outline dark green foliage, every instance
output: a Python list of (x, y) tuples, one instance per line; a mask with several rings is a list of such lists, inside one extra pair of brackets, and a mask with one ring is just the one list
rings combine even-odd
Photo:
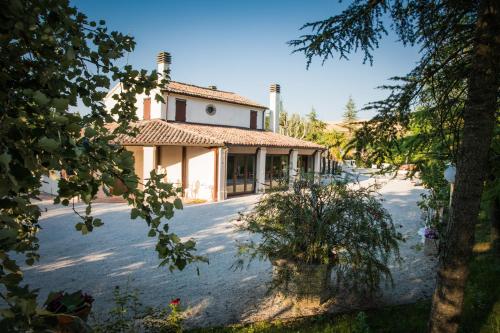
[[(453, 197), (451, 213), (441, 246), (438, 280), (429, 323), (429, 332), (457, 332), (462, 309), (464, 290), (474, 237), (473, 227), (476, 222), (485, 181), (489, 175), (495, 185), (497, 174), (490, 175), (492, 144), (499, 111), (500, 63), (500, 3), (496, 0), (461, 1), (437, 0), (411, 1), (371, 1), (355, 0), (340, 13), (326, 19), (304, 25), (302, 29), (311, 29), (311, 33), (290, 42), (297, 52), (304, 52), (309, 66), (313, 57), (321, 57), (324, 61), (336, 54), (343, 58), (359, 49), (364, 53), (365, 60), (372, 61), (372, 52), (390, 27), (404, 45), (418, 45), (420, 49), (420, 59), (412, 71), (405, 76), (393, 78), (395, 83), (384, 87), (390, 91), (390, 95), (384, 100), (372, 103), (365, 108), (377, 111), (377, 115), (356, 134), (356, 152), (365, 159), (378, 164), (395, 155), (414, 157), (413, 147), (424, 153), (428, 151), (442, 161), (455, 162), (457, 167), (456, 188)], [(423, 106), (425, 111), (424, 118), (431, 126), (421, 132), (414, 145), (405, 148), (402, 143), (418, 106)], [(497, 230), (496, 235), (500, 234), (500, 222), (494, 222), (493, 227)], [(493, 204), (499, 203), (498, 196), (494, 195)]]
[[(100, 188), (108, 195), (122, 196), (133, 208), (132, 217), (144, 219), (150, 229), (150, 235), (158, 237), (157, 250), (161, 265), (182, 269), (188, 262), (203, 259), (194, 255), (195, 245), (193, 241), (182, 242), (178, 237), (168, 231), (168, 226), (164, 221), (173, 217), (175, 207), (180, 208), (176, 190), (171, 185), (162, 182), (163, 176), (152, 173), (146, 184), (140, 184), (134, 171), (132, 154), (123, 148), (112, 143), (117, 134), (124, 133), (134, 136), (135, 130), (129, 124), (137, 120), (135, 112), (136, 94), (145, 93), (155, 94), (157, 86), (167, 84), (168, 74), (133, 69), (130, 65), (119, 67), (118, 61), (134, 49), (135, 43), (132, 37), (107, 29), (104, 21), (93, 22), (64, 0), (24, 1), (2, 1), (0, 36), (0, 156), (0, 272), (1, 296), (9, 308), (2, 309), (1, 331), (24, 331), (42, 322), (36, 301), (36, 292), (20, 285), (22, 274), (18, 263), (9, 257), (14, 252), (24, 254), (28, 265), (34, 264), (38, 258), (38, 238), (40, 208), (36, 205), (42, 178), (63, 170), (68, 176), (59, 181), (59, 193), (53, 202), (72, 206), (80, 220), (74, 227), (84, 235), (103, 224), (101, 220), (92, 216), (91, 203)], [(103, 101), (112, 81), (120, 82), (123, 89), (115, 97), (116, 105), (107, 113)], [(80, 100), (89, 112), (82, 114), (70, 110)], [(87, 206), (84, 212), (79, 211), (72, 205), (76, 196)]]
[[(189, 330), (188, 333), (334, 333), (358, 333), (357, 328), (367, 326), (374, 333), (418, 333), (425, 332), (427, 325), (427, 320), (430, 309), (430, 300), (423, 300), (412, 304), (386, 307), (345, 314), (327, 314), (286, 321), (261, 322), (248, 325), (238, 325), (226, 327), (208, 328)], [(471, 263), (471, 275), (466, 289), (464, 311), (460, 333), (497, 333), (500, 329), (500, 283), (500, 258), (491, 252), (477, 253)], [(489, 240), (489, 234), (488, 221), (483, 221), (477, 227), (477, 242), (481, 243)]]
[[(324, 264), (334, 267), (339, 285), (347, 285), (358, 291), (374, 291), (378, 289), (383, 278), (390, 279), (391, 275), (387, 265), (391, 257), (399, 258), (398, 243), (402, 236), (397, 232), (390, 216), (375, 197), (373, 191), (367, 188), (352, 189), (347, 184), (342, 182), (325, 185), (317, 184), (310, 180), (294, 182), (293, 191), (270, 193), (262, 198), (251, 213), (243, 216), (244, 222), (242, 229), (261, 236), (260, 241), (239, 244), (240, 254), (249, 256), (250, 260), (257, 259), (284, 259), (307, 264)], [(243, 265), (243, 259), (239, 260), (238, 264)]]

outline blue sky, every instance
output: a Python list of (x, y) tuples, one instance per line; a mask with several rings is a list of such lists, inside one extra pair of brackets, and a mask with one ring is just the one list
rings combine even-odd
[[(270, 83), (279, 83), (282, 88), (282, 98), (286, 111), (305, 115), (314, 107), (322, 120), (340, 120), (349, 95), (353, 96), (358, 108), (369, 102), (383, 97), (388, 93), (375, 89), (386, 82), (389, 77), (404, 74), (412, 68), (418, 58), (418, 50), (414, 48), (405, 48), (391, 35), (385, 38), (376, 52), (373, 66), (362, 64), (362, 54), (354, 55), (348, 60), (331, 59), (321, 66), (321, 59), (316, 59), (307, 71), (305, 57), (301, 54), (291, 54), (292, 49), (285, 43), (301, 35), (299, 29), (304, 23), (322, 19), (340, 12), (346, 4), (332, 0), (298, 1), (294, 0), (240, 1), (221, 0), (147, 1), (80, 0), (71, 2), (93, 20), (104, 19), (111, 30), (116, 30), (134, 36), (137, 43), (136, 50), (128, 56), (128, 63), (138, 68), (156, 69), (155, 56), (160, 51), (166, 51), (172, 54), (171, 76), (172, 80), (205, 86), (215, 84), (219, 89), (233, 91), (266, 105)], [(364, 119), (374, 115), (363, 111), (358, 117)]]

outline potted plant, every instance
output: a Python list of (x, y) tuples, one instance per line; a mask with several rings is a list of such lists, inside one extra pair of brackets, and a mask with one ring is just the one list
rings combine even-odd
[(291, 191), (270, 193), (263, 196), (250, 213), (241, 216), (241, 229), (260, 236), (260, 241), (249, 240), (238, 244), (240, 258), (236, 261), (236, 267), (243, 267), (246, 259), (269, 259), (273, 265), (273, 279), (271, 288), (303, 305), (316, 305), (331, 297), (334, 291), (330, 282), (333, 270), (337, 284), (355, 291), (367, 291), (372, 292), (378, 289), (383, 278), (391, 278), (388, 262), (392, 256), (399, 260), (398, 241), (402, 239), (401, 234), (397, 232), (390, 216), (373, 194), (372, 188), (352, 188), (344, 181), (322, 185), (309, 180), (295, 182)]
[(424, 230), (424, 253), (427, 255), (437, 255), (439, 251), (439, 235), (437, 229), (432, 227), (426, 227)]
[(80, 321), (86, 321), (91, 310), (93, 301), (94, 301), (93, 297), (85, 293), (80, 290), (73, 293), (61, 292), (62, 291), (50, 293), (45, 304), (45, 309), (54, 314), (57, 321), (57, 325), (63, 329), (67, 328), (71, 331), (74, 331), (69, 328), (76, 326), (81, 326)]

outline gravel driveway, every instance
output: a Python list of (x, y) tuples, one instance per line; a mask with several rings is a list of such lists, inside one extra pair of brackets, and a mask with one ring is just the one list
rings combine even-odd
[[(246, 235), (235, 231), (232, 221), (237, 217), (237, 213), (249, 209), (259, 198), (254, 195), (231, 199), (223, 202), (189, 206), (182, 211), (177, 211), (174, 218), (170, 221), (172, 230), (182, 237), (196, 238), (199, 252), (209, 257), (210, 264), (189, 265), (184, 271), (171, 273), (165, 268), (158, 268), (158, 260), (154, 250), (155, 238), (148, 238), (146, 224), (140, 220), (130, 220), (127, 205), (104, 203), (94, 205), (94, 215), (101, 217), (106, 224), (84, 237), (74, 230), (77, 219), (69, 208), (58, 206), (47, 206), (48, 211), (43, 214), (41, 223), (43, 230), (39, 233), (41, 261), (34, 266), (25, 268), (25, 281), (33, 287), (41, 288), (41, 299), (45, 299), (47, 292), (51, 290), (74, 290), (81, 289), (94, 295), (97, 300), (94, 305), (95, 309), (102, 310), (112, 306), (112, 292), (115, 285), (125, 286), (130, 280), (130, 286), (141, 290), (141, 300), (147, 306), (164, 306), (173, 298), (181, 298), (183, 304), (189, 306), (187, 326), (206, 326), (297, 315), (297, 310), (286, 303), (266, 295), (266, 284), (269, 280), (271, 265), (267, 262), (254, 262), (249, 268), (242, 271), (230, 270), (234, 260), (236, 239), (246, 239)], [(421, 226), (419, 220), (420, 215), (416, 202), (424, 189), (411, 185), (409, 181), (396, 179), (387, 181), (380, 191), (395, 222), (402, 225), (401, 231), (407, 239), (401, 246), (401, 253), (405, 260), (402, 266), (392, 266), (396, 287), (387, 289), (375, 303), (404, 303), (430, 296), (434, 285), (434, 268), (436, 260), (423, 254), (418, 245), (420, 241), (417, 231)], [(343, 304), (337, 304), (329, 309), (339, 309)], [(198, 266), (200, 274), (195, 274)]]

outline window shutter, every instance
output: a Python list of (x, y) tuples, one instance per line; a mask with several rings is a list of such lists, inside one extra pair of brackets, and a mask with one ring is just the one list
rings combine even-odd
[(250, 111), (250, 129), (257, 129), (257, 111)]
[(150, 114), (151, 112), (151, 98), (145, 98), (143, 101), (143, 119), (146, 120), (150, 120), (151, 116)]
[(184, 100), (176, 99), (176, 108), (175, 121), (184, 122), (186, 121), (186, 100)]

